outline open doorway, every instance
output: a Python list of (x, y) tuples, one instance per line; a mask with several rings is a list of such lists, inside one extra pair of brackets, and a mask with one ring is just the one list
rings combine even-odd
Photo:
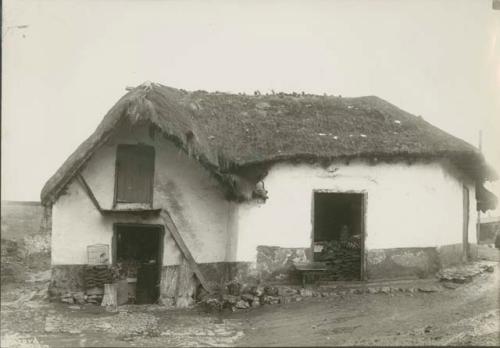
[(364, 195), (360, 193), (346, 193), (315, 191), (314, 195), (313, 228), (313, 249), (314, 261), (325, 262), (328, 268), (327, 280), (339, 280), (350, 281), (363, 279), (364, 219)]
[(156, 303), (159, 297), (159, 290), (161, 271), (163, 236), (163, 230), (161, 226), (153, 225), (127, 224), (116, 224), (114, 232), (114, 258), (115, 262), (119, 267), (121, 275), (127, 279), (129, 303), (144, 304), (149, 304)]

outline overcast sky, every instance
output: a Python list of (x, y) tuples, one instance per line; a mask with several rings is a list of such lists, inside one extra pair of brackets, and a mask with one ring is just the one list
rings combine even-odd
[(488, 160), (500, 171), (500, 11), (493, 10), (491, 0), (446, 0), (230, 1), (136, 1), (130, 0), (86, 1), (40, 1), (4, 0), (2, 38), (3, 49), (2, 86), (2, 200), (38, 200), (42, 186), (72, 152), (96, 127), (104, 115), (125, 91), (125, 86), (135, 86), (147, 80), (189, 90), (203, 89), (209, 91), (246, 92), (291, 91), (350, 96), (376, 95), (477, 146), (479, 129), (483, 129), (483, 148)]

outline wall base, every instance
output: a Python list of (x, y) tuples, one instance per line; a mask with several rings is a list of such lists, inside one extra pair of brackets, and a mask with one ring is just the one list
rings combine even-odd
[(366, 262), (367, 280), (377, 279), (410, 278), (425, 278), (433, 276), (440, 269), (458, 265), (463, 263), (463, 245), (461, 243), (437, 247), (415, 248), (401, 248), (368, 250), (366, 258)]
[(56, 297), (58, 298), (67, 293), (71, 292), (75, 292), (84, 291), (85, 286), (84, 279), (84, 271), (85, 265), (52, 265), (51, 268), (52, 269), (51, 280), (49, 286), (49, 295), (52, 297)]
[(376, 279), (414, 278), (426, 278), (436, 273), (440, 268), (440, 261), (438, 251), (433, 247), (427, 248), (405, 248), (383, 249), (368, 250), (367, 255), (366, 271), (367, 279), (371, 280)]
[(453, 244), (442, 246), (436, 248), (437, 250), (440, 262), (442, 268), (452, 267), (463, 263), (463, 244), (457, 243), (458, 244)]
[[(217, 290), (224, 290), (224, 286), (229, 282), (234, 280), (241, 284), (250, 285), (269, 283), (298, 284), (299, 280), (295, 276), (293, 269), (293, 262), (307, 262), (312, 259), (310, 248), (284, 248), (273, 246), (258, 246), (257, 262), (226, 262), (202, 263), (198, 265), (210, 288)], [(439, 247), (379, 249), (368, 250), (366, 257), (366, 280), (409, 278), (423, 278), (432, 277), (441, 269), (462, 263), (462, 244), (456, 244)], [(183, 264), (162, 267), (160, 290), (160, 303), (167, 305), (176, 305), (175, 298), (182, 297), (183, 307), (189, 306), (194, 300), (199, 289), (199, 282), (192, 274), (187, 265)], [(57, 265), (52, 267), (52, 278), (48, 292), (53, 296), (60, 296), (68, 292), (84, 291), (84, 281), (83, 272), (85, 265)], [(179, 275), (180, 267), (183, 268)]]
[(286, 248), (275, 246), (261, 246), (263, 245), (257, 247), (257, 262), (256, 266), (257, 276), (261, 281), (286, 282), (294, 281), (292, 272), (294, 263), (304, 263), (312, 260), (311, 249), (309, 248)]

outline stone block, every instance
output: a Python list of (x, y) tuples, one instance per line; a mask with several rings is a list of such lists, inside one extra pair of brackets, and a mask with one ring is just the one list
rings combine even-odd
[(86, 301), (86, 295), (82, 292), (75, 292), (74, 294), (73, 292), (73, 297), (75, 303), (80, 304), (80, 305), (85, 303)]
[[(248, 293), (246, 294), (241, 295), (241, 298), (246, 301), (250, 303), (252, 303), (256, 297), (253, 295)], [(258, 300), (258, 297), (257, 298)]]
[(251, 286), (250, 293), (252, 294), (259, 297), (263, 295), (264, 295), (264, 288), (261, 286), (253, 286), (252, 288)]
[(259, 307), (261, 305), (260, 300), (258, 297), (255, 297), (253, 301), (251, 302), (251, 306), (254, 308)]
[(232, 304), (230, 305), (234, 305), (241, 299), (237, 296), (226, 294), (224, 294), (223, 297), (223, 301)]
[(279, 291), (277, 287), (273, 286), (265, 286), (264, 289), (264, 294), (270, 296), (277, 296), (279, 295)]
[(238, 300), (240, 301), (237, 301), (235, 305), (234, 304), (235, 308), (240, 309), (246, 309), (250, 307), (250, 305), (247, 301), (243, 300)]
[(460, 285), (461, 284), (450, 282), (444, 282), (442, 283), (443, 287), (444, 287), (448, 289), (455, 289), (459, 287)]
[(436, 292), (440, 290), (435, 286), (426, 286), (424, 287), (419, 287), (418, 290), (420, 292), (430, 293), (431, 292)]
[(298, 290), (293, 288), (284, 286), (280, 286), (279, 288), (278, 286), (278, 295), (283, 296), (292, 296), (297, 294), (298, 292)]

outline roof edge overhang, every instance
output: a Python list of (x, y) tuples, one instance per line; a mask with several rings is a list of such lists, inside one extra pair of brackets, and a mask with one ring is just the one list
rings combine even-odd
[[(494, 169), (487, 164), (482, 154), (471, 146), (471, 151), (437, 151), (429, 153), (396, 152), (392, 153), (372, 153), (366, 152), (355, 154), (330, 156), (318, 155), (310, 153), (295, 153), (285, 154), (281, 153), (258, 160), (248, 160), (232, 159), (216, 149), (207, 149), (203, 145), (187, 141), (185, 135), (193, 129), (183, 129), (184, 133), (169, 129), (161, 122), (162, 118), (155, 105), (148, 98), (148, 94), (155, 89), (155, 84), (147, 83), (135, 88), (127, 93), (110, 109), (92, 135), (81, 144), (46, 183), (41, 192), (41, 201), (43, 205), (49, 205), (54, 203), (64, 189), (98, 149), (106, 142), (124, 119), (134, 122), (141, 120), (147, 120), (157, 125), (166, 137), (173, 141), (176, 145), (202, 164), (221, 182), (230, 187), (234, 188), (234, 175), (250, 167), (261, 166), (268, 167), (278, 162), (292, 162), (317, 163), (328, 165), (336, 161), (351, 161), (357, 159), (364, 159), (373, 163), (384, 162), (428, 160), (450, 159), (455, 163), (477, 182), (497, 180), (499, 176)], [(180, 105), (176, 105), (180, 111), (185, 112)], [(177, 102), (172, 100), (172, 105)]]
[(485, 212), (489, 210), (495, 210), (497, 206), (498, 202), (498, 199), (495, 194), (490, 191), (487, 189), (481, 184), (476, 186), (476, 190), (477, 210), (480, 211)]

